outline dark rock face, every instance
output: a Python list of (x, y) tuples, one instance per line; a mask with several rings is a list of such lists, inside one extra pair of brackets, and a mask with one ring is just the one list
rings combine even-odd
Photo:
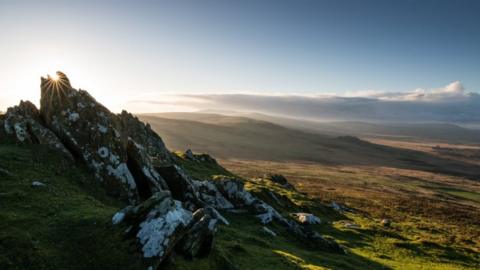
[(132, 139), (137, 143), (143, 146), (147, 154), (151, 157), (152, 161), (155, 166), (168, 166), (172, 164), (172, 158), (170, 153), (167, 149), (162, 139), (151, 128), (149, 124), (145, 124), (136, 117), (126, 111), (122, 111), (122, 113), (118, 115), (119, 123), (119, 128), (121, 131), (121, 137), (123, 141), (128, 141), (128, 137)]
[(196, 187), (193, 183), (193, 181), (183, 170), (183, 169), (176, 165), (170, 165), (172, 166), (157, 167), (158, 172), (166, 179), (168, 187), (172, 194), (173, 198), (186, 202), (186, 207), (191, 210), (193, 210), (204, 206), (206, 204), (198, 198), (198, 192)]
[[(72, 88), (68, 79), (63, 73), (57, 72), (58, 80), (42, 78), (41, 87), (41, 106), (40, 113), (46, 124), (61, 140), (74, 155), (85, 162), (94, 172), (97, 178), (102, 181), (107, 192), (112, 195), (132, 201), (139, 201), (166, 187), (164, 180), (155, 172), (144, 147), (136, 147), (136, 142), (129, 141), (130, 135), (142, 139), (139, 134), (145, 133), (145, 127), (140, 123), (133, 123), (135, 119), (126, 120), (127, 116), (121, 118), (111, 112), (97, 101), (85, 91)], [(162, 143), (155, 151), (162, 151), (158, 148), (163, 147), (162, 152), (168, 152)], [(127, 128), (123, 125), (128, 123), (133, 126)], [(136, 132), (135, 127), (140, 127), (140, 131)]]

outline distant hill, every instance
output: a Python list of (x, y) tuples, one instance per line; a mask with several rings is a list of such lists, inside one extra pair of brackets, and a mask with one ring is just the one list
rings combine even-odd
[(292, 118), (280, 117), (257, 113), (245, 113), (243, 114), (235, 112), (209, 113), (171, 113), (149, 114), (151, 116), (158, 116), (163, 118), (189, 120), (205, 123), (220, 124), (234, 123), (240, 121), (248, 121), (245, 119), (253, 119), (272, 123), (286, 127), (323, 135), (338, 136), (348, 135), (362, 137), (392, 138), (398, 140), (423, 140), (453, 143), (471, 143), (475, 144), (480, 143), (480, 129), (466, 128), (455, 124), (445, 123), (372, 123), (353, 121), (321, 122)]
[(179, 113), (169, 113), (167, 114), (152, 114), (139, 116), (141, 120), (150, 123), (153, 129), (160, 134), (170, 149), (183, 150), (189, 148), (195, 151), (209, 153), (220, 158), (234, 158), (256, 160), (289, 161), (299, 161), (316, 162), (328, 164), (371, 165), (399, 167), (404, 168), (415, 168), (432, 171), (440, 171), (452, 174), (465, 174), (475, 177), (480, 176), (480, 168), (451, 160), (443, 159), (420, 152), (374, 144), (364, 141), (352, 136), (338, 136), (324, 135), (313, 132), (308, 132), (306, 126), (303, 130), (286, 127), (265, 121), (242, 117), (211, 114)]

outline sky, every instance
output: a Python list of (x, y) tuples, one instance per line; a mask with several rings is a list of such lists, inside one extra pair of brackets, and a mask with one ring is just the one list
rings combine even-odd
[[(411, 96), (402, 102), (412, 102), (412, 95), (440, 92), (452, 83), (457, 84), (456, 96), (470, 98), (480, 89), (480, 1), (469, 0), (379, 1), (310, 0), (290, 1), (279, 0), (273, 1), (90, 1), (0, 1), (0, 111), (27, 98), (38, 104), (40, 76), (60, 70), (67, 74), (74, 87), (86, 89), (101, 102), (115, 111), (126, 109), (136, 112), (202, 109), (216, 104), (210, 97), (217, 96), (236, 97), (240, 94), (251, 96), (296, 96), (304, 98), (321, 96), (358, 98), (363, 97), (386, 102), (388, 95)], [(420, 101), (427, 103), (440, 101), (420, 97)], [(185, 98), (195, 96), (196, 102), (186, 102)]]

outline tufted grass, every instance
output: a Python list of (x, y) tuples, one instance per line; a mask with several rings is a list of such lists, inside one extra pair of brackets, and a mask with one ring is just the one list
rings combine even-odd
[[(0, 167), (10, 172), (14, 176), (0, 175), (0, 270), (13, 269), (145, 269), (138, 257), (131, 253), (135, 250), (131, 243), (122, 239), (122, 228), (112, 228), (111, 217), (122, 205), (104, 195), (103, 190), (95, 183), (93, 177), (83, 168), (78, 168), (42, 146), (34, 145), (17, 145), (0, 143)], [(43, 187), (31, 187), (32, 181), (39, 181), (47, 185)]]

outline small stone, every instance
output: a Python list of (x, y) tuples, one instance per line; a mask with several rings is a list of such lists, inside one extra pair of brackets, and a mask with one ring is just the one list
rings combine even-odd
[(308, 213), (293, 213), (292, 215), (299, 223), (304, 224), (320, 224), (321, 222), (320, 218), (312, 214)]
[(361, 227), (358, 224), (350, 222), (348, 222), (344, 224), (344, 227), (350, 229), (358, 229)]
[(33, 187), (43, 187), (47, 185), (43, 183), (38, 181), (33, 181), (31, 185)]
[(381, 223), (384, 227), (389, 227), (391, 224), (391, 220), (389, 219), (383, 219), (382, 218)]

